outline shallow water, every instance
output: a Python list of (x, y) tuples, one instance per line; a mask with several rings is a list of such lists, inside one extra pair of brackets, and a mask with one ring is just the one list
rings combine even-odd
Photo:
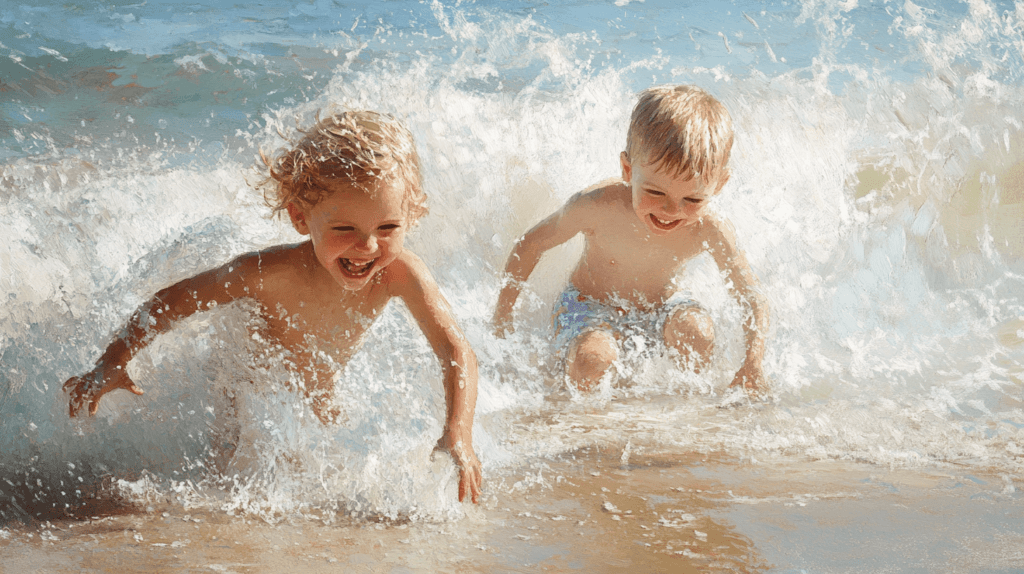
[(618, 451), (587, 448), (556, 459), (537, 460), (508, 475), (459, 520), (442, 522), (345, 519), (329, 524), (308, 516), (271, 524), (257, 518), (233, 515), (152, 495), (134, 505), (89, 509), (101, 515), (86, 519), (45, 521), (31, 528), (17, 526), (1, 531), (4, 566), (12, 571), (90, 571), (349, 572), (616, 572), (639, 568), (646, 572), (1020, 572), (1023, 536), (1021, 500), (1007, 495), (1002, 481), (988, 474), (945, 469), (884, 470), (869, 464), (831, 461), (742, 463), (715, 455), (668, 453), (632, 457), (624, 464)]
[[(40, 521), (90, 513), (100, 501), (117, 502), (155, 533), (164, 527), (145, 510), (147, 497), (162, 501), (171, 517), (204, 513), (213, 521), (255, 521), (284, 537), (294, 519), (360, 532), (362, 521), (398, 521), (425, 532), (493, 520), (532, 470), (590, 447), (620, 455), (591, 461), (595, 472), (609, 473), (618, 457), (717, 455), (729, 485), (805, 467), (814, 479), (805, 491), (778, 486), (778, 498), (825, 491), (850, 464), (881, 476), (917, 476), (914, 488), (875, 497), (871, 486), (843, 486), (861, 495), (828, 511), (867, 518), (863, 530), (824, 529), (863, 541), (880, 539), (888, 505), (935, 498), (943, 516), (970, 515), (993, 539), (950, 530), (912, 514), (907, 531), (957, 543), (963, 571), (1012, 571), (1022, 565), (1019, 553), (994, 554), (993, 538), (1019, 548), (1021, 535), (993, 517), (1018, 514), (1024, 422), (1024, 228), (1024, 4), (1005, 2), (738, 2), (683, 6), (670, 1), (546, 3), (532, 2), (263, 3), (258, 9), (212, 2), (87, 5), (10, 3), (0, 8), (0, 217), (0, 297), (0, 544), (13, 553), (23, 520), (41, 537)], [(281, 136), (329, 104), (386, 111), (404, 118), (416, 137), (430, 209), (406, 243), (429, 264), (480, 358), (482, 375), (474, 436), (493, 509), (478, 512), (453, 501), (453, 468), (444, 458), (430, 461), (443, 407), (437, 364), (400, 305), (391, 306), (337, 384), (345, 419), (332, 429), (311, 422), (309, 409), (279, 385), (287, 376), (248, 334), (246, 305), (232, 305), (195, 317), (156, 341), (131, 367), (146, 396), (109, 396), (93, 420), (68, 421), (60, 382), (89, 368), (114, 331), (154, 290), (243, 252), (299, 238), (284, 221), (272, 219), (254, 187), (256, 152), (283, 146)], [(675, 372), (662, 357), (640, 362), (623, 383), (588, 402), (565, 394), (547, 344), (550, 307), (580, 247), (575, 242), (549, 255), (533, 275), (515, 336), (497, 341), (487, 328), (503, 261), (516, 237), (578, 190), (615, 174), (634, 94), (653, 84), (701, 84), (728, 105), (737, 127), (731, 181), (712, 207), (731, 221), (772, 306), (772, 326), (765, 366), (774, 383), (767, 399), (750, 403), (725, 391), (742, 354), (738, 313), (709, 261), (697, 261), (680, 281), (711, 310), (723, 342), (710, 377)], [(760, 506), (727, 499), (718, 518), (738, 532), (752, 559), (735, 558), (724, 568), (779, 571), (885, 571), (885, 559), (906, 558), (902, 571), (934, 571), (937, 552), (911, 544), (879, 555), (853, 554), (845, 564), (809, 561), (802, 549), (821, 543), (800, 507), (774, 504), (776, 522), (792, 539), (761, 525)], [(239, 379), (264, 383), (239, 392), (241, 447), (227, 474), (211, 474), (209, 454), (224, 408), (223, 389), (237, 391)], [(558, 484), (533, 496), (552, 504), (565, 491)], [(484, 561), (466, 569), (513, 568)]]

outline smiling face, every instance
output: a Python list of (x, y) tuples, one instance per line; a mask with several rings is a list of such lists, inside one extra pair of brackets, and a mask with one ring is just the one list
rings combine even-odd
[(662, 170), (660, 166), (645, 164), (641, 161), (631, 163), (627, 154), (623, 151), (621, 158), (623, 180), (631, 189), (633, 210), (650, 232), (656, 235), (667, 235), (681, 228), (698, 222), (704, 214), (710, 199), (719, 192), (728, 180), (728, 173), (721, 176), (705, 185), (700, 178), (689, 174), (678, 176)]
[(287, 205), (288, 212), (297, 231), (310, 236), (317, 259), (338, 285), (353, 291), (359, 290), (366, 286), (374, 275), (389, 265), (402, 253), (406, 229), (409, 223), (405, 184), (400, 181), (382, 181), (374, 190), (367, 191), (337, 182), (327, 188), (328, 196), (312, 207), (305, 209), (293, 203)]

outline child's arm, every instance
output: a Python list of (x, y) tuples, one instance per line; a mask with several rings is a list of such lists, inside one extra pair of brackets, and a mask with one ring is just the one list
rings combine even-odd
[(392, 294), (402, 298), (423, 332), (441, 364), (446, 401), (446, 419), (443, 434), (436, 447), (450, 451), (460, 473), (458, 497), (461, 502), (468, 496), (474, 503), (478, 502), (482, 481), (481, 466), (473, 450), (472, 431), (477, 392), (478, 373), (476, 356), (452, 316), (449, 305), (440, 292), (427, 267), (417, 256), (405, 250), (402, 256), (387, 268), (389, 283)]
[(492, 322), (496, 335), (503, 336), (514, 329), (512, 322), (514, 305), (521, 291), (521, 285), (529, 276), (545, 252), (569, 240), (585, 229), (583, 222), (587, 220), (587, 211), (593, 207), (593, 193), (580, 193), (571, 198), (563, 207), (530, 229), (522, 238), (517, 241), (506, 263), (504, 274), (505, 282), (499, 294)]
[(734, 231), (729, 223), (718, 220), (712, 220), (708, 244), (710, 252), (719, 267), (725, 274), (726, 282), (735, 298), (747, 310), (747, 317), (743, 324), (746, 343), (746, 356), (743, 364), (735, 376), (730, 386), (740, 386), (747, 389), (758, 390), (765, 386), (766, 380), (762, 366), (766, 335), (769, 324), (768, 306), (766, 298), (760, 293), (757, 279), (749, 265), (745, 255), (737, 246)]
[(222, 304), (247, 295), (247, 290), (243, 281), (246, 264), (244, 256), (224, 266), (205, 272), (177, 283), (158, 292), (137, 310), (108, 346), (92, 371), (83, 375), (73, 377), (64, 383), (64, 388), (70, 392), (69, 414), (73, 417), (87, 404), (89, 415), (97, 413), (101, 397), (112, 390), (125, 389), (137, 395), (145, 394), (127, 375), (127, 364), (138, 351), (146, 346), (159, 334), (169, 330), (177, 320), (210, 308), (215, 304)]

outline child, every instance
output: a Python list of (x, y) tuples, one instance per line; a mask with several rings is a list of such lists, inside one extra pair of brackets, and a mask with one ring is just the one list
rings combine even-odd
[(651, 337), (660, 337), (698, 372), (711, 362), (715, 329), (707, 312), (699, 304), (676, 292), (673, 280), (686, 262), (706, 251), (724, 273), (733, 295), (750, 314), (745, 322), (746, 359), (730, 385), (758, 391), (765, 383), (762, 362), (768, 319), (766, 300), (757, 292), (757, 282), (727, 222), (707, 212), (709, 200), (723, 188), (730, 176), (727, 165), (733, 141), (732, 120), (723, 105), (703, 90), (690, 86), (655, 87), (642, 92), (631, 118), (625, 151), (620, 154), (622, 181), (606, 182), (574, 196), (560, 209), (535, 226), (517, 242), (506, 264), (507, 281), (500, 293), (492, 322), (499, 337), (511, 330), (513, 309), (522, 282), (529, 276), (543, 253), (581, 233), (585, 240), (584, 252), (555, 308), (556, 343), (565, 349), (566, 374), (570, 383), (584, 392), (594, 388), (618, 359), (620, 343), (639, 331)]
[(481, 486), (481, 468), (472, 447), (472, 428), (477, 389), (477, 358), (451, 315), (448, 305), (422, 260), (402, 247), (406, 231), (427, 211), (411, 132), (393, 118), (370, 111), (341, 113), (317, 122), (292, 149), (269, 162), (268, 199), (277, 212), (286, 210), (296, 231), (310, 238), (301, 244), (279, 246), (241, 256), (223, 266), (201, 273), (160, 291), (131, 317), (89, 374), (69, 379), (71, 417), (88, 404), (89, 414), (96, 414), (101, 396), (118, 388), (144, 394), (127, 375), (126, 364), (158, 334), (170, 330), (176, 320), (243, 297), (255, 300), (264, 324), (262, 337), (285, 348), (299, 369), (312, 410), (325, 425), (339, 414), (330, 407), (335, 371), (317, 356), (325, 352), (336, 365), (343, 365), (358, 349), (368, 329), (392, 297), (402, 297), (441, 362), (447, 407), (446, 424), (437, 448), (448, 449), (460, 470), (459, 501), (468, 496), (477, 503)]

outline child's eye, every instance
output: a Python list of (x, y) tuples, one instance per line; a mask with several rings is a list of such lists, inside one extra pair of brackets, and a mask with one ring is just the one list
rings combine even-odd
[(664, 193), (659, 191), (653, 190), (645, 190), (646, 192), (647, 193), (653, 196), (658, 196), (658, 197), (666, 195)]
[(703, 203), (704, 200), (701, 198), (685, 198), (686, 201), (694, 204), (698, 204)]
[(377, 228), (383, 231), (392, 231), (397, 229), (401, 226), (397, 224), (384, 224), (386, 225), (382, 225)]
[(331, 229), (338, 232), (349, 232), (354, 230), (354, 227), (350, 226), (336, 226)]

